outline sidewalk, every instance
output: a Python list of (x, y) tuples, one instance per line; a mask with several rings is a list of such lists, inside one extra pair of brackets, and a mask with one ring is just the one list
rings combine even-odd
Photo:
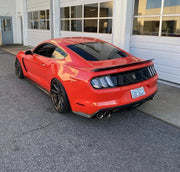
[(154, 98), (154, 100), (146, 102), (146, 103), (137, 108), (139, 110), (143, 112), (153, 116), (166, 122), (178, 127), (180, 127), (180, 88), (178, 88), (167, 85), (160, 83), (158, 83), (158, 91)]
[(0, 46), (0, 50), (1, 49), (15, 55), (20, 51), (25, 51), (33, 48), (34, 47), (20, 45), (18, 44), (14, 44), (14, 45)]
[[(138, 110), (150, 115), (154, 117), (162, 120), (170, 124), (175, 126), (180, 127), (180, 88), (178, 88), (160, 83), (158, 83), (158, 91), (153, 101), (149, 101), (137, 108)], [(24, 51), (30, 49), (32, 49), (32, 47), (25, 46), (19, 45), (14, 45), (10, 46), (1, 46), (0, 49), (2, 49), (12, 54), (16, 55), (19, 51), (23, 50)]]

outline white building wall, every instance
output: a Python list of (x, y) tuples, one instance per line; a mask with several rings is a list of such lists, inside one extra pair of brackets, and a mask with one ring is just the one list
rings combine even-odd
[[(32, 30), (34, 29), (28, 29), (28, 45), (35, 46), (42, 42), (43, 41), (50, 39), (51, 39), (51, 31), (49, 30), (42, 30), (38, 29)], [(50, 9), (50, 0), (27, 0), (27, 12), (32, 11), (38, 11), (43, 10)]]
[(133, 13), (132, 9), (133, 9), (134, 0), (130, 0), (126, 1), (122, 0), (114, 0), (114, 4), (113, 11), (114, 9), (113, 26), (113, 44), (114, 44), (119, 47), (123, 49), (128, 52), (129, 52), (130, 38), (131, 33), (132, 19)]
[(38, 10), (50, 9), (50, 0), (27, 0), (27, 10), (30, 11), (37, 11), (35, 10), (39, 11)]
[(32, 46), (35, 46), (42, 42), (46, 40), (51, 39), (51, 32), (48, 30), (41, 30), (37, 29), (39, 30), (28, 29), (28, 44)]
[(180, 84), (180, 38), (166, 37), (145, 36), (131, 36), (130, 51), (130, 53), (138, 57), (144, 58), (147, 59), (154, 58), (155, 67), (159, 75), (159, 78), (163, 80), (168, 81), (175, 83)]
[(21, 44), (23, 44), (23, 0), (16, 0), (16, 13), (15, 18), (16, 22), (15, 20), (16, 26), (13, 28), (15, 28), (14, 32), (14, 36), (16, 41), (16, 43)]

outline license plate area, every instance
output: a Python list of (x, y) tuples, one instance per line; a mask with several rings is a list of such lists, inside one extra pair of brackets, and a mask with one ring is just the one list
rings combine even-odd
[(131, 95), (133, 99), (141, 96), (145, 95), (145, 92), (143, 87), (139, 87), (141, 88), (138, 88), (130, 90), (131, 91)]

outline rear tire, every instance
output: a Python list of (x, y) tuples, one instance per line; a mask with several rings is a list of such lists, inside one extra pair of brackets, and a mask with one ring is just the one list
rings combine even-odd
[(16, 58), (15, 63), (15, 72), (18, 78), (23, 79), (24, 77), (24, 76), (21, 65), (18, 59), (19, 58)]
[(63, 86), (60, 82), (59, 80), (55, 79), (53, 79), (51, 83), (51, 89), (50, 98), (51, 96), (52, 103), (56, 111), (60, 113), (66, 113), (70, 111), (70, 107), (68, 98), (65, 90)]

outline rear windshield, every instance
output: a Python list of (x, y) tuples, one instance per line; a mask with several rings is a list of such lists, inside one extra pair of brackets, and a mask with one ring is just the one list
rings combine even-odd
[(115, 59), (123, 57), (127, 57), (128, 55), (119, 49), (107, 43), (103, 42), (89, 42), (87, 43), (83, 43), (70, 45), (66, 46), (76, 53), (85, 59), (89, 61), (100, 61), (112, 59)]

